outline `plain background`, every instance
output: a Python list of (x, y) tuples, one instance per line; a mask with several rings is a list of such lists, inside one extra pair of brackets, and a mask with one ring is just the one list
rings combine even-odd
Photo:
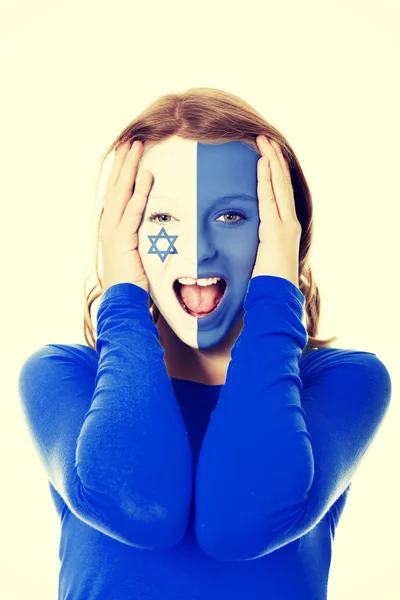
[(392, 377), (393, 395), (388, 414), (356, 474), (334, 542), (328, 600), (376, 599), (393, 600), (399, 597), (398, 440), (399, 290), (399, 93), (398, 84), (400, 7), (397, 0), (379, 0), (225, 1), (179, 2), (174, 0), (145, 2), (77, 0), (3, 0), (0, 10), (1, 60), (1, 252), (1, 357), (3, 388), (1, 399), (1, 503), (0, 596), (11, 600), (25, 598), (53, 600), (57, 597), (59, 523), (48, 492), (46, 474), (36, 454), (20, 409), (16, 382), (23, 359), (45, 343), (83, 343), (83, 276), (91, 270), (95, 189), (99, 158), (116, 136), (142, 109), (159, 96), (193, 87), (213, 87), (230, 91), (244, 98), (285, 135), (298, 156), (311, 189), (315, 210), (314, 274), (322, 295), (321, 336), (339, 335), (338, 347), (373, 351), (385, 363)]

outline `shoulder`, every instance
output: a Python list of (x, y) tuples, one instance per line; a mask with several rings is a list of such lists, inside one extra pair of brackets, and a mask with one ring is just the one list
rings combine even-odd
[(333, 368), (339, 365), (361, 365), (371, 367), (375, 365), (379, 370), (379, 367), (388, 373), (387, 369), (383, 362), (375, 353), (367, 351), (352, 349), (346, 349), (329, 347), (327, 348), (305, 348), (300, 359), (300, 365), (304, 372), (311, 370), (315, 370), (319, 368)]
[[(60, 407), (61, 399), (61, 387), (67, 385), (71, 393), (68, 401), (71, 406), (72, 398), (79, 403), (79, 392), (84, 384), (88, 389), (92, 390), (96, 378), (98, 362), (98, 355), (92, 348), (81, 344), (47, 344), (38, 348), (27, 356), (21, 365), (18, 375), (18, 388), (19, 396), (23, 406), (33, 420), (45, 410), (49, 416), (50, 405)], [(48, 402), (48, 398), (54, 396), (58, 398), (58, 404)], [(45, 395), (42, 390), (46, 390)]]
[(363, 390), (371, 393), (387, 404), (391, 396), (391, 376), (384, 362), (373, 352), (351, 349), (329, 348), (319, 348), (317, 349), (305, 349), (299, 363), (300, 375), (304, 386), (319, 385), (327, 387), (335, 383), (343, 389)]
[(91, 370), (97, 371), (98, 361), (99, 357), (98, 353), (89, 346), (82, 344), (55, 344), (49, 343), (38, 348), (29, 354), (23, 361), (20, 371), (20, 376), (30, 370), (43, 365), (56, 367), (67, 363), (85, 366)]

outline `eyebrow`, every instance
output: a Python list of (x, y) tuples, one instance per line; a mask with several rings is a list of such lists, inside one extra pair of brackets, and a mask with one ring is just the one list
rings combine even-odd
[(241, 199), (253, 202), (257, 201), (257, 198), (254, 197), (244, 193), (234, 193), (236, 194), (231, 194), (220, 196), (216, 199), (216, 203), (218, 201), (224, 200), (227, 201), (241, 200)]
[[(217, 197), (214, 202), (227, 201), (241, 200), (245, 200), (253, 202), (257, 202), (257, 198), (253, 196), (249, 195), (245, 193), (235, 193), (233, 194), (228, 194)], [(174, 198), (167, 196), (159, 195), (149, 197), (149, 200), (162, 200), (174, 202)]]

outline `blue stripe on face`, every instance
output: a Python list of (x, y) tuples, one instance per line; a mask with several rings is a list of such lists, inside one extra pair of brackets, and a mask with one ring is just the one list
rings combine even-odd
[[(163, 141), (147, 145), (138, 169), (138, 177), (145, 168), (153, 173), (154, 181), (138, 233), (138, 249), (150, 286), (150, 295), (170, 327), (181, 340), (190, 347), (204, 349), (220, 344), (243, 315), (243, 305), (255, 260), (258, 244), (257, 162), (260, 156), (242, 142), (229, 142), (221, 144), (205, 144), (173, 136)], [(198, 318), (190, 316), (179, 304), (173, 288), (173, 282), (183, 276), (197, 278), (217, 275), (226, 280), (227, 288), (221, 304), (208, 317)]]
[(221, 144), (197, 143), (197, 248), (197, 278), (218, 275), (227, 280), (227, 288), (220, 306), (207, 317), (197, 320), (198, 331), (197, 336), (199, 348), (210, 348), (221, 342), (226, 335), (244, 314), (243, 305), (257, 253), (259, 220), (257, 192), (257, 162), (260, 155), (241, 142), (228, 142)]

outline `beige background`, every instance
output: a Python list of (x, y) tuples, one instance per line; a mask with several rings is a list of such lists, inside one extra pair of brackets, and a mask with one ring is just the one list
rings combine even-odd
[(312, 191), (315, 207), (316, 232), (313, 256), (314, 272), (322, 294), (322, 336), (339, 335), (338, 347), (374, 351), (392, 373), (393, 397), (385, 420), (356, 475), (334, 544), (328, 600), (376, 599), (393, 600), (399, 595), (399, 413), (397, 384), (399, 369), (399, 151), (398, 82), (400, 5), (396, 0), (373, 2), (363, 0), (221, 1), (183, 2), (158, 0), (150, 2), (75, 0), (3, 0), (0, 10), (1, 110), (1, 234), (0, 239), (2, 391), (1, 395), (0, 596), (11, 600), (25, 598), (48, 600), (57, 598), (59, 525), (47, 488), (47, 478), (32, 445), (18, 405), (17, 376), (21, 363), (28, 354), (45, 343), (82, 343), (82, 278), (92, 256), (92, 216), (98, 160), (114, 138), (138, 112), (159, 95), (197, 86), (217, 87), (243, 96), (286, 135), (298, 156)]

